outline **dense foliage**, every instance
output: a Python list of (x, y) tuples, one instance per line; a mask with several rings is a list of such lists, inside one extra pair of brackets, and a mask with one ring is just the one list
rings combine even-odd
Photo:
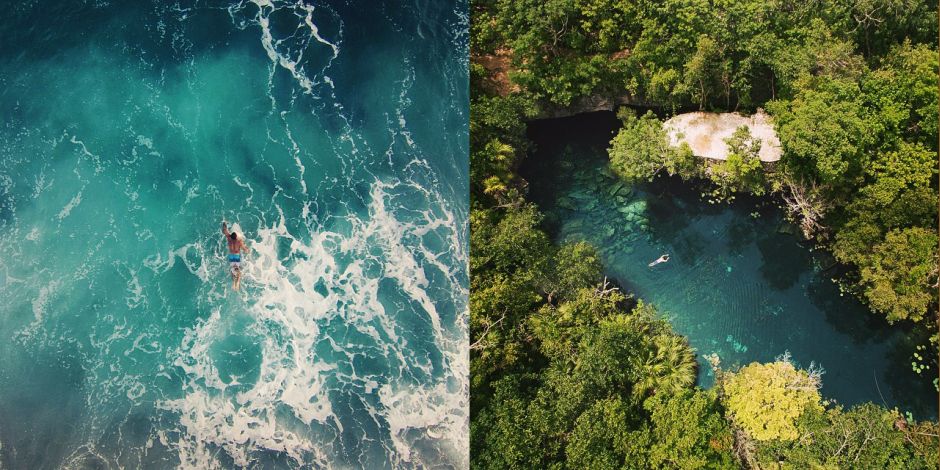
[(526, 185), (515, 172), (520, 158), (530, 149), (525, 137), (525, 120), (598, 97), (655, 106), (667, 113), (681, 109), (750, 110), (762, 105), (775, 117), (785, 159), (769, 174), (756, 158), (757, 145), (744, 129), (734, 134), (728, 161), (705, 166), (686, 148), (671, 148), (658, 117), (622, 111), (623, 129), (610, 144), (612, 169), (627, 180), (651, 179), (662, 173), (708, 181), (714, 198), (729, 199), (738, 192), (774, 192), (784, 199), (807, 232), (828, 243), (839, 260), (855, 268), (846, 285), (891, 320), (935, 321), (936, 244), (937, 56), (933, 43), (937, 33), (935, 5), (917, 0), (834, 1), (830, 2), (675, 0), (475, 0), (471, 2), (471, 452), (473, 468), (935, 468), (937, 425), (908, 422), (895, 411), (868, 404), (845, 410), (821, 399), (814, 370), (803, 371), (785, 359), (716, 373), (718, 384), (708, 391), (695, 387), (696, 360), (685, 339), (675, 334), (653, 307), (604, 282), (598, 254), (586, 243), (555, 246), (541, 229), (542, 214), (524, 198)]
[(755, 460), (772, 469), (774, 463), (784, 462), (778, 467), (788, 469), (823, 468), (895, 469), (918, 468), (929, 468), (928, 463), (938, 461), (936, 436), (937, 424), (923, 424), (904, 432), (897, 432), (898, 418), (896, 413), (872, 404), (864, 404), (845, 411), (838, 407), (827, 410), (816, 408), (807, 411), (799, 421), (800, 439), (771, 441), (759, 446)]
[(733, 1), (686, 0), (479, 0), (473, 4), (473, 54), (479, 56), (503, 49), (511, 52), (514, 81), (538, 99), (564, 106), (583, 96), (602, 94), (628, 95), (647, 102), (677, 106), (720, 106), (726, 109), (749, 106), (792, 91), (803, 71), (809, 70), (853, 79), (865, 62), (864, 57), (882, 57), (906, 37), (917, 43), (935, 43), (937, 35), (936, 5), (930, 2), (885, 0), (816, 2), (739, 0)]
[(661, 122), (651, 111), (638, 118), (630, 108), (623, 108), (617, 113), (623, 124), (622, 128), (611, 142), (610, 155), (611, 167), (617, 175), (627, 181), (652, 180), (661, 173), (671, 176), (679, 175), (684, 178), (699, 176), (699, 164), (686, 143), (679, 147), (671, 146), (668, 135)]

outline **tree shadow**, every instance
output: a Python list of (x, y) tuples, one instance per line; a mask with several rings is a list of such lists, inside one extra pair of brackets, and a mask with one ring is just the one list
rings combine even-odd
[(771, 288), (780, 291), (788, 289), (795, 285), (799, 280), (802, 274), (812, 269), (812, 254), (805, 248), (794, 241), (791, 237), (772, 233), (757, 239), (756, 245), (761, 255), (762, 263), (759, 270), (763, 278)]
[(658, 241), (676, 246), (676, 250), (683, 250), (686, 256), (700, 256), (710, 243), (702, 234), (690, 230), (694, 223), (702, 217), (719, 215), (724, 208), (709, 205), (701, 201), (695, 182), (684, 182), (676, 177), (661, 177), (651, 183), (640, 185), (639, 190), (646, 195), (647, 207), (646, 212), (651, 233)]
[[(927, 344), (929, 340), (925, 334), (915, 332), (911, 325), (894, 325), (889, 328), (900, 329), (896, 340), (892, 342), (886, 356), (888, 363), (892, 365), (886, 369), (882, 385), (889, 393), (896, 403), (889, 403), (889, 406), (898, 406), (902, 412), (910, 411), (916, 419), (936, 419), (938, 410), (937, 405), (937, 392), (932, 382), (933, 378), (937, 376), (935, 368), (936, 364), (931, 361), (931, 368), (918, 375), (911, 366), (912, 358), (918, 344)], [(931, 352), (923, 352), (922, 355), (932, 356)]]
[(829, 279), (814, 276), (807, 285), (807, 296), (814, 306), (824, 313), (827, 323), (835, 330), (852, 338), (855, 344), (876, 343), (887, 341), (895, 331), (883, 317), (879, 317), (858, 300), (847, 293), (841, 293), (837, 285)]

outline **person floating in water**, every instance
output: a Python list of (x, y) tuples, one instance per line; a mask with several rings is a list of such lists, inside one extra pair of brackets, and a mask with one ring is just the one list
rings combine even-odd
[(235, 291), (239, 291), (241, 275), (241, 261), (242, 255), (247, 256), (249, 249), (243, 238), (238, 236), (235, 231), (230, 232), (225, 221), (222, 221), (222, 233), (225, 235), (228, 246), (228, 259), (233, 282), (232, 286)]
[(665, 254), (660, 257), (654, 261), (648, 264), (649, 267), (653, 267), (659, 264), (667, 262), (670, 259), (669, 254)]

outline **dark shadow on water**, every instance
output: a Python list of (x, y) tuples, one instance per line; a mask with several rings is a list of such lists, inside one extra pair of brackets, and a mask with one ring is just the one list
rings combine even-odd
[(695, 260), (705, 255), (709, 247), (706, 241), (701, 238), (692, 234), (682, 234), (677, 238), (673, 238), (669, 241), (675, 252), (675, 256), (679, 259), (686, 260)]
[(895, 329), (884, 320), (866, 309), (858, 300), (853, 298), (847, 293), (841, 296), (837, 285), (827, 278), (813, 277), (807, 285), (807, 296), (816, 308), (823, 312), (826, 318), (826, 322), (835, 330), (851, 338), (855, 344), (878, 343), (884, 342), (897, 333)]
[[(799, 280), (802, 274), (812, 267), (812, 256), (806, 248), (799, 245), (793, 238), (772, 233), (757, 240), (756, 244), (761, 254), (762, 263), (759, 269), (764, 280), (773, 288), (780, 291), (793, 287)], [(752, 229), (752, 234), (757, 232)]]
[(686, 191), (681, 191), (676, 182), (665, 178), (661, 178), (653, 184), (644, 185), (642, 189), (648, 192), (647, 205), (647, 213), (649, 217), (649, 226), (655, 238), (662, 240), (669, 240), (683, 251), (679, 255), (687, 259), (701, 255), (707, 247), (705, 242), (698, 234), (688, 233), (687, 229), (695, 218), (703, 214), (701, 210), (694, 210), (701, 205), (689, 203), (688, 199), (692, 196)]
[(730, 255), (739, 255), (743, 253), (745, 247), (753, 243), (758, 235), (758, 233), (755, 229), (753, 220), (749, 217), (736, 217), (731, 219), (725, 238), (725, 246)]
[(894, 366), (888, 368), (885, 372), (884, 382), (878, 385), (896, 399), (894, 405), (898, 405), (897, 401), (903, 401), (903, 405), (898, 406), (902, 412), (909, 411), (918, 419), (937, 418), (936, 401), (926, 402), (915, 400), (897, 400), (901, 397), (918, 396), (936, 396), (937, 392), (931, 380), (938, 375), (932, 367), (919, 375), (913, 371), (911, 364), (917, 344), (928, 344), (928, 337), (912, 337), (909, 326), (895, 326), (907, 330), (900, 340), (894, 342), (887, 355), (890, 363)]

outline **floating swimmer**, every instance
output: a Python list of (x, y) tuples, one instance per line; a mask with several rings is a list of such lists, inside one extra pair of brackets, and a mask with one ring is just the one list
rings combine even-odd
[(670, 259), (669, 254), (665, 254), (660, 257), (654, 261), (648, 264), (649, 267), (653, 267), (659, 264), (667, 262)]
[(239, 237), (235, 231), (230, 232), (225, 221), (222, 221), (222, 233), (225, 235), (228, 246), (228, 259), (233, 282), (232, 286), (235, 291), (239, 291), (241, 275), (241, 259), (242, 255), (247, 256), (250, 250), (244, 241), (244, 237)]

